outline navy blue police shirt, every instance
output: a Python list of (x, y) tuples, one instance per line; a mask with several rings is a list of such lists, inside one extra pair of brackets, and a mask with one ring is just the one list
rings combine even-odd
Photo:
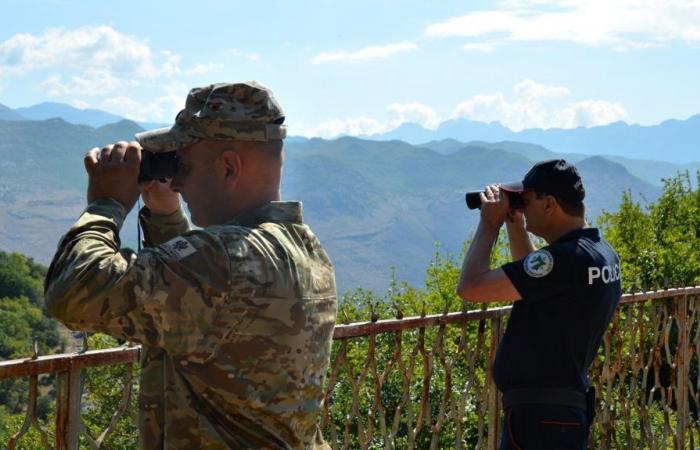
[(603, 336), (621, 296), (620, 265), (618, 255), (595, 228), (583, 228), (566, 234), (547, 246), (530, 254), (522, 260), (506, 264), (502, 268), (523, 299), (515, 302), (493, 365), (493, 373), (497, 387), (503, 392), (519, 388), (571, 388), (585, 392), (589, 384), (587, 372), (598, 350)]

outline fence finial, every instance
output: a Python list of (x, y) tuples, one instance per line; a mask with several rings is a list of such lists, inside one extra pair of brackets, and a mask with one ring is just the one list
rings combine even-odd
[(78, 353), (83, 353), (89, 350), (88, 335), (88, 333), (86, 332), (82, 332), (82, 350)]
[(371, 322), (377, 322), (379, 318), (378, 312), (377, 311), (378, 303), (375, 303), (370, 301), (369, 303), (371, 314), (370, 318)]
[(36, 335), (33, 339), (33, 353), (31, 359), (37, 359), (39, 356), (39, 340), (37, 336)]

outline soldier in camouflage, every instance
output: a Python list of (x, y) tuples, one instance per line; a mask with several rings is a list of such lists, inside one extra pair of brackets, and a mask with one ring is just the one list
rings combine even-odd
[[(331, 262), (309, 227), (302, 222), (301, 203), (278, 201), (283, 156), (282, 141), (286, 132), (283, 112), (269, 90), (253, 82), (214, 85), (191, 90), (174, 126), (138, 134), (134, 143), (122, 142), (89, 152), (84, 159), (89, 179), (87, 209), (61, 240), (45, 281), (48, 311), (71, 329), (100, 332), (141, 344), (140, 424), (142, 449), (327, 449), (316, 421), (322, 404), (324, 377), (328, 367), (336, 307), (335, 277)], [(169, 188), (156, 180), (141, 187), (145, 207), (139, 212), (147, 247), (138, 253), (119, 246), (119, 229), (141, 192), (137, 180), (142, 148), (154, 152), (178, 151), (180, 163)], [(192, 222), (203, 228), (191, 231), (180, 204), (178, 192), (188, 204)]]

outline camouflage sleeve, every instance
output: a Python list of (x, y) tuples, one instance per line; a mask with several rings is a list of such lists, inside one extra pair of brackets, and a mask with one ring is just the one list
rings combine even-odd
[(190, 230), (189, 224), (182, 208), (179, 208), (175, 213), (168, 215), (161, 215), (153, 214), (147, 207), (143, 207), (139, 213), (139, 220), (144, 232), (144, 245), (148, 247), (153, 247), (164, 243), (177, 236), (185, 233)]
[(191, 354), (208, 354), (210, 343), (203, 339), (209, 326), (215, 321), (216, 313), (224, 299), (229, 281), (229, 260), (219, 238), (202, 230), (190, 232), (154, 248), (146, 248), (138, 254), (129, 249), (119, 249), (118, 232), (126, 214), (124, 207), (115, 200), (105, 199), (92, 202), (62, 240), (47, 274), (45, 289), (47, 308), (51, 314), (72, 329), (106, 333), (115, 337), (166, 349), (174, 355)]

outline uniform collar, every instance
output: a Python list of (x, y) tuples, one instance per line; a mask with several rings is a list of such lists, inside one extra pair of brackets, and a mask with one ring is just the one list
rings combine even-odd
[(553, 242), (562, 242), (575, 239), (584, 237), (589, 238), (596, 239), (600, 238), (600, 233), (598, 228), (582, 228), (571, 231), (563, 235)]
[(273, 201), (262, 205), (253, 209), (244, 212), (237, 215), (227, 223), (235, 225), (254, 225), (266, 222), (283, 222), (302, 223), (302, 206), (301, 202), (293, 202)]

